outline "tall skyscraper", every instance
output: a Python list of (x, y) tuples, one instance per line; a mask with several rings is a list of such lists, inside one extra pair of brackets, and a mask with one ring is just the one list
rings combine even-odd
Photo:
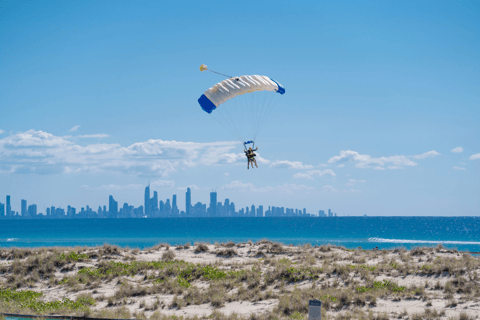
[(328, 209), (328, 217), (333, 217), (333, 211), (332, 213), (331, 209)]
[(37, 214), (37, 205), (35, 204), (31, 204), (33, 205), (28, 206), (28, 215), (31, 217), (35, 217)]
[(210, 216), (216, 217), (217, 215), (216, 209), (217, 205), (217, 193), (215, 192), (211, 192), (210, 195), (210, 205), (209, 210)]
[(144, 201), (145, 211), (145, 215), (150, 216), (151, 211), (150, 210), (151, 207), (150, 202), (150, 183), (145, 189)]
[(9, 217), (11, 214), (11, 210), (10, 195), (7, 195), (6, 198), (6, 215)]
[(189, 188), (187, 188), (186, 197), (186, 209), (185, 211), (187, 216), (189, 216), (191, 212), (191, 189)]
[(154, 191), (154, 195), (151, 202), (152, 207), (151, 210), (156, 211), (158, 211), (158, 195), (157, 191)]
[(27, 201), (23, 199), (21, 201), (21, 213), (22, 217), (28, 216), (27, 215)]
[(1, 203), (0, 204), (0, 217), (6, 216), (5, 215), (5, 205)]
[(178, 214), (177, 201), (177, 197), (174, 193), (172, 200), (172, 213), (174, 214)]
[(111, 194), (109, 197), (109, 212), (111, 216), (116, 216), (118, 212), (118, 202), (114, 200), (113, 196)]

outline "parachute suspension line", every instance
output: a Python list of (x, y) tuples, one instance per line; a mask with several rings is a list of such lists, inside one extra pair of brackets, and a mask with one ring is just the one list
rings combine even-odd
[(273, 95), (271, 94), (269, 98), (267, 94), (266, 96), (265, 94), (264, 105), (262, 108), (262, 113), (258, 120), (258, 123), (254, 138), (255, 140), (258, 134), (259, 134), (265, 123), (268, 118), (273, 110), (273, 106), (275, 105), (275, 101), (278, 99), (278, 95)]
[(224, 105), (221, 109), (219, 107), (219, 112), (215, 112), (219, 115), (218, 116), (222, 118), (224, 124), (224, 128), (228, 126), (228, 131), (230, 131), (240, 142), (243, 138), (241, 133), (235, 125), (234, 123), (234, 119), (230, 117), (228, 117), (228, 113), (227, 112), (230, 108), (232, 106), (228, 105)]
[(237, 140), (239, 138), (227, 127), (222, 123), (212, 114), (211, 113), (211, 117), (225, 129), (231, 133)]
[(277, 95), (273, 95), (271, 99), (267, 106), (266, 111), (263, 118), (260, 123), (259, 127), (259, 131), (262, 128), (266, 121), (269, 117), (274, 108), (273, 107), (275, 104), (278, 97)]
[(210, 72), (224, 76), (228, 78), (234, 78), (231, 76), (227, 75), (211, 70), (207, 69), (209, 70), (206, 71), (210, 71)]

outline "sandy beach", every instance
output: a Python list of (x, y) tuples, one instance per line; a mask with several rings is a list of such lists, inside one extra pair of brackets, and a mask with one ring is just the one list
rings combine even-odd
[(0, 249), (0, 313), (84, 315), (91, 317), (161, 319), (170, 317), (228, 319), (308, 319), (308, 299), (322, 300), (322, 319), (477, 319), (480, 314), (480, 259), (469, 254), (443, 248), (427, 248), (380, 250), (347, 249), (333, 246), (289, 246), (264, 240), (259, 242), (210, 244), (200, 243), (173, 247), (165, 243), (144, 250), (123, 248), (107, 245), (100, 247)]

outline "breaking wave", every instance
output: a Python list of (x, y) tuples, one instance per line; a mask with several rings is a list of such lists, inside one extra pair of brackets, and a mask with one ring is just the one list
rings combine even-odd
[(403, 244), (401, 243), (410, 244), (422, 243), (427, 244), (447, 244), (468, 245), (480, 245), (480, 242), (466, 241), (446, 241), (424, 240), (417, 240), (395, 239), (388, 239), (372, 237), (372, 238), (368, 238), (369, 242), (391, 243), (396, 243)]

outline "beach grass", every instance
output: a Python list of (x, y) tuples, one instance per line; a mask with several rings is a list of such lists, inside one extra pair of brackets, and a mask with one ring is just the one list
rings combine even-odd
[(84, 247), (20, 248), (0, 249), (0, 312), (9, 313), (75, 315), (110, 318), (165, 319), (172, 317), (222, 319), (308, 319), (308, 300), (321, 299), (323, 319), (475, 319), (475, 304), (478, 308), (480, 293), (480, 259), (469, 254), (443, 248), (418, 247), (411, 250), (400, 248), (389, 250), (348, 249), (330, 245), (312, 247), (311, 245), (294, 246), (262, 240), (256, 242), (211, 244), (205, 243), (186, 244), (174, 247), (164, 243), (143, 250), (123, 248), (106, 244), (100, 247)]

